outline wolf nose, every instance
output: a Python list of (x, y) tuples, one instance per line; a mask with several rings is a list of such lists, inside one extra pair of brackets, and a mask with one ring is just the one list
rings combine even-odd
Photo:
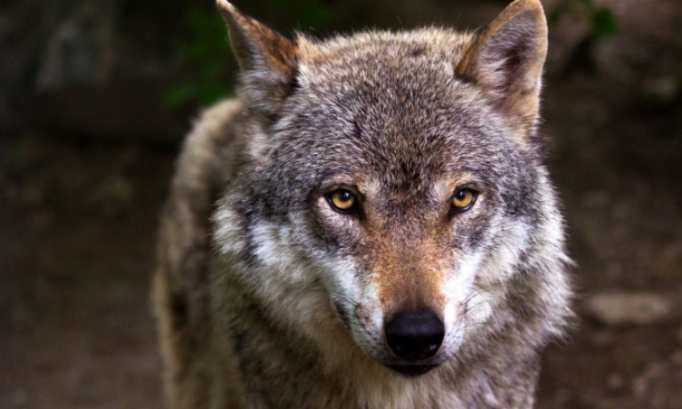
[(397, 314), (389, 321), (385, 327), (385, 332), (387, 343), (395, 355), (400, 358), (408, 360), (415, 361), (431, 357), (435, 355), (439, 348), (444, 338), (444, 326), (441, 320), (432, 312), (428, 310), (421, 310), (419, 311), (404, 311)]

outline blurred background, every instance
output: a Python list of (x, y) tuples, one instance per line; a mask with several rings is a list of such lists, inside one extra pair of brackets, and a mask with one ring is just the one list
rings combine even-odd
[[(148, 293), (153, 264), (156, 225), (180, 143), (200, 108), (232, 94), (236, 68), (223, 24), (210, 0), (5, 0), (0, 3), (0, 408), (160, 408), (159, 361)], [(573, 271), (580, 297), (575, 305), (582, 320), (565, 343), (550, 348), (545, 355), (537, 407), (558, 409), (605, 408), (682, 408), (682, 0), (545, 0), (551, 34), (543, 112), (548, 161), (563, 201), (570, 235), (569, 250), (577, 265)], [(504, 0), (240, 0), (233, 1), (239, 8), (287, 34), (301, 30), (321, 36), (369, 27), (406, 28), (435, 24), (471, 30), (488, 22), (509, 3)]]

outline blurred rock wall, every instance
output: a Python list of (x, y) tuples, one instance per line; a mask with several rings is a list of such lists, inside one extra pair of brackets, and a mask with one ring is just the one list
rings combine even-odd
[(186, 0), (151, 1), (113, 0), (26, 0), (0, 6), (0, 121), (0, 129), (10, 132), (25, 124), (49, 128), (58, 132), (82, 134), (128, 134), (147, 137), (160, 137), (181, 134), (183, 125), (162, 109), (160, 100), (169, 80), (178, 73), (177, 52), (187, 31), (183, 24), (183, 12), (193, 3)]

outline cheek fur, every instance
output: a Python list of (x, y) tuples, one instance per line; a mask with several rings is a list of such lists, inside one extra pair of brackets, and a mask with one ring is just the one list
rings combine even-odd
[(521, 255), (528, 246), (528, 226), (519, 221), (500, 228), (500, 234), (495, 238), (491, 240), (491, 244), (471, 256), (465, 257), (457, 275), (450, 283), (452, 294), (448, 307), (452, 311), (456, 311), (458, 305), (463, 305), (463, 316), (459, 317), (454, 314), (450, 315), (451, 322), (462, 321), (465, 327), (474, 328), (489, 320), (506, 298), (506, 282), (513, 277), (517, 269)]
[(486, 286), (505, 281), (512, 276), (518, 263), (522, 253), (528, 248), (530, 226), (526, 225), (523, 221), (518, 220), (513, 222), (509, 222), (499, 228), (500, 231), (493, 241), (490, 250), (486, 256), (479, 273), (478, 285), (485, 289)]
[(320, 261), (324, 266), (322, 270), (323, 280), (330, 294), (331, 301), (339, 312), (339, 317), (350, 331), (356, 343), (367, 355), (379, 358), (383, 352), (383, 325), (384, 313), (379, 304), (376, 288), (361, 280), (368, 275), (362, 273), (361, 268), (355, 264), (355, 259), (349, 256), (343, 257), (330, 256)]
[(462, 309), (463, 305), (471, 295), (471, 291), (480, 263), (480, 255), (476, 254), (466, 256), (462, 255), (458, 257), (459, 261), (453, 272), (449, 276), (445, 283), (445, 292), (447, 296), (447, 300), (444, 314), (444, 318), (446, 326), (446, 331), (457, 326), (457, 322), (461, 320)]

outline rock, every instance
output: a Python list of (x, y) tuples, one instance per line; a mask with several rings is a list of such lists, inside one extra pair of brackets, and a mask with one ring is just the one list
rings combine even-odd
[[(640, 375), (635, 378), (632, 384), (632, 391), (637, 399), (644, 400), (650, 403), (646, 408), (667, 408), (665, 402), (668, 398), (669, 390), (666, 391), (667, 388), (661, 389), (661, 385), (669, 381), (674, 373), (674, 369), (668, 364), (662, 361), (649, 362)], [(665, 393), (661, 394), (662, 390)]]
[(37, 90), (53, 90), (77, 86), (96, 86), (104, 84), (109, 78), (113, 69), (113, 43), (114, 19), (117, 15), (120, 1), (108, 1), (103, 5), (96, 1), (88, 0), (81, 0), (70, 5), (70, 11), (66, 19), (60, 21), (54, 29), (48, 36), (47, 48), (39, 72), (37, 80)]
[(682, 367), (682, 350), (679, 350), (672, 353), (670, 359), (673, 364), (679, 367)]
[(639, 377), (632, 383), (632, 390), (634, 395), (640, 400), (646, 398), (647, 393), (648, 389), (647, 381), (645, 377)]
[(682, 92), (682, 83), (679, 77), (673, 74), (650, 78), (643, 80), (640, 91), (640, 101), (645, 106), (656, 108), (672, 105), (678, 98)]
[(613, 373), (608, 376), (607, 381), (607, 387), (610, 391), (615, 392), (620, 392), (625, 388), (626, 384), (625, 380), (621, 374)]
[(670, 316), (670, 306), (668, 301), (663, 297), (659, 295), (650, 293), (626, 293), (604, 293), (592, 295), (585, 302), (586, 313), (593, 318), (603, 324), (611, 326), (634, 324), (640, 325), (653, 323), (661, 321)]

